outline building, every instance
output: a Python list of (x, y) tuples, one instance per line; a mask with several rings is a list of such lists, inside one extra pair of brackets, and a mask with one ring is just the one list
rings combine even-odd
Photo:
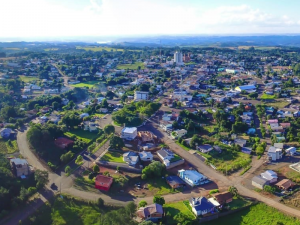
[(165, 121), (161, 121), (159, 126), (165, 131), (171, 131), (172, 129), (172, 122)]
[(263, 189), (265, 185), (269, 185), (269, 181), (268, 181), (260, 176), (254, 176), (252, 179), (252, 185), (257, 188), (262, 189)]
[(233, 198), (232, 194), (231, 193), (227, 191), (228, 192), (218, 193), (214, 194), (213, 197), (220, 205), (222, 205), (232, 202)]
[(176, 51), (174, 54), (174, 62), (179, 65), (182, 64), (183, 64), (183, 58), (182, 53)]
[(235, 139), (234, 140), (234, 144), (239, 145), (241, 147), (245, 147), (247, 142), (246, 140), (238, 138), (237, 138)]
[(171, 133), (171, 136), (173, 139), (180, 138), (186, 135), (187, 134), (187, 130), (183, 129), (179, 129), (181, 130), (176, 130)]
[(139, 153), (140, 160), (143, 161), (152, 161), (153, 160), (153, 156), (152, 153), (144, 151), (143, 151)]
[(274, 185), (276, 186), (280, 189), (283, 190), (287, 190), (293, 188), (296, 184), (290, 180), (288, 179), (284, 179), (279, 182)]
[(149, 96), (149, 92), (139, 91), (135, 91), (134, 94), (134, 100), (138, 101), (143, 100), (148, 100)]
[(166, 181), (170, 186), (170, 187), (175, 189), (176, 188), (180, 188), (186, 186), (186, 184), (180, 177), (176, 176), (168, 176), (167, 178), (166, 176)]
[(202, 197), (194, 198), (193, 197), (189, 199), (189, 203), (192, 209), (192, 212), (197, 216), (201, 216), (210, 213), (214, 212), (214, 205), (210, 202), (204, 197)]
[(89, 121), (84, 121), (83, 124), (83, 128), (85, 131), (89, 130), (87, 131), (93, 132), (98, 130), (98, 129), (96, 125), (96, 123)]
[(296, 153), (296, 148), (295, 147), (291, 147), (285, 150), (286, 152), (286, 154), (288, 154), (292, 156)]
[(235, 88), (235, 90), (240, 92), (245, 91), (248, 93), (251, 93), (256, 92), (256, 86), (252, 85), (245, 85), (243, 86), (239, 86)]
[(143, 220), (150, 220), (154, 222), (155, 222), (162, 218), (163, 216), (163, 207), (160, 205), (156, 203), (149, 205), (148, 206), (139, 208), (137, 212), (137, 216)]
[(261, 173), (261, 177), (268, 181), (270, 184), (276, 182), (277, 182), (278, 177), (276, 172), (275, 172), (271, 170), (267, 170), (263, 173)]
[(272, 145), (268, 150), (268, 154), (269, 160), (274, 161), (276, 161), (282, 158), (282, 149), (273, 147)]
[(131, 166), (135, 167), (139, 160), (138, 154), (134, 152), (130, 151), (123, 154), (123, 161), (130, 165)]
[(172, 158), (174, 158), (174, 153), (168, 149), (166, 149), (162, 148), (161, 150), (157, 151), (157, 154), (160, 159), (164, 164), (165, 166), (169, 166), (171, 162)]
[(178, 171), (179, 175), (180, 178), (184, 180), (187, 184), (193, 187), (194, 186), (196, 186), (204, 184), (209, 182), (209, 180), (205, 176), (194, 170), (183, 170), (183, 169)]
[(139, 137), (142, 141), (143, 142), (150, 142), (155, 141), (153, 140), (157, 138), (152, 132), (148, 131), (138, 131), (137, 133), (138, 139)]
[(8, 128), (3, 128), (0, 130), (0, 134), (2, 138), (9, 138), (12, 132), (12, 129)]
[(136, 138), (137, 134), (137, 128), (135, 127), (126, 127), (122, 129), (121, 134), (121, 138), (128, 140), (134, 140)]
[(30, 174), (30, 169), (28, 163), (25, 159), (15, 158), (10, 160), (10, 164), (12, 168), (13, 172), (14, 175), (18, 177), (25, 176), (26, 176)]
[(205, 153), (209, 152), (213, 150), (213, 147), (211, 145), (207, 144), (203, 145), (201, 145), (197, 147), (200, 152)]
[(111, 177), (106, 176), (102, 175), (97, 175), (96, 179), (95, 180), (95, 188), (101, 190), (108, 191), (110, 188), (113, 182), (113, 178)]

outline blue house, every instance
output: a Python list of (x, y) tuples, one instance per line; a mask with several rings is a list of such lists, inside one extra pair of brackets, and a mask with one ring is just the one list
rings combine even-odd
[(3, 128), (0, 130), (0, 134), (2, 138), (9, 138), (12, 132), (12, 129), (8, 128)]
[(193, 198), (193, 197), (189, 199), (189, 203), (192, 208), (192, 212), (197, 216), (205, 215), (206, 214), (215, 212), (214, 211), (214, 205), (204, 197)]

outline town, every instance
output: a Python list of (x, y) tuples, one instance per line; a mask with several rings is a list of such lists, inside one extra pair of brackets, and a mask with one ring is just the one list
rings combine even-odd
[[(139, 47), (76, 43), (4, 43), (0, 44), (0, 127), (0, 170), (0, 224), (69, 224), (85, 220), (81, 224), (138, 224), (142, 225), (159, 224), (238, 224), (235, 219), (241, 216), (258, 220), (248, 224), (264, 224), (268, 214), (270, 221), (281, 221), (273, 224), (300, 224), (300, 65), (300, 49), (291, 47), (225, 47), (221, 48), (207, 47)], [(67, 212), (64, 217), (60, 214), (59, 209)], [(257, 214), (247, 215), (250, 209)], [(42, 223), (49, 217), (49, 223)]]

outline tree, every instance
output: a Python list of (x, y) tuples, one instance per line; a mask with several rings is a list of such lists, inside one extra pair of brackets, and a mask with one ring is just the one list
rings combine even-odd
[(126, 212), (131, 216), (136, 212), (137, 207), (135, 203), (133, 202), (129, 202), (125, 207)]
[(103, 99), (101, 103), (101, 107), (103, 108), (107, 108), (108, 107), (108, 103), (106, 99)]
[(93, 172), (95, 173), (99, 173), (100, 171), (100, 169), (98, 165), (94, 165), (93, 168)]
[(100, 208), (104, 206), (104, 200), (102, 198), (98, 198), (97, 203), (98, 207)]
[(148, 203), (144, 200), (143, 200), (139, 202), (139, 207), (145, 207), (147, 204)]
[(69, 174), (71, 171), (71, 167), (70, 166), (66, 166), (65, 169), (65, 173)]
[(81, 122), (81, 120), (79, 116), (73, 112), (69, 112), (63, 117), (62, 121), (65, 125), (66, 123), (66, 126), (73, 128), (76, 126), (78, 126)]
[(141, 225), (156, 225), (156, 223), (151, 222), (153, 221), (147, 220), (149, 221), (144, 221), (138, 224)]
[(38, 170), (38, 168), (35, 172), (35, 181), (37, 182), (36, 185), (37, 188), (41, 188), (45, 186), (49, 181), (48, 176), (49, 175), (47, 171)]
[[(152, 162), (142, 170), (142, 175), (142, 179), (149, 177), (160, 177), (162, 174), (164, 169), (164, 165), (160, 162), (159, 161), (156, 161)], [(143, 175), (144, 175), (146, 176), (143, 177)]]
[(61, 155), (60, 159), (63, 163), (67, 163), (68, 162), (73, 158), (74, 154), (74, 153), (70, 151), (66, 153)]
[(83, 159), (82, 155), (78, 155), (75, 161), (75, 162), (77, 165), (81, 165), (83, 163)]
[(163, 206), (165, 203), (165, 199), (161, 196), (154, 196), (153, 199), (153, 203), (155, 203), (159, 204)]
[(233, 196), (237, 196), (238, 195), (238, 191), (236, 187), (232, 186), (230, 186), (228, 190)]
[(105, 126), (103, 130), (105, 131), (103, 132), (107, 135), (111, 135), (110, 134), (115, 132), (115, 127), (112, 125), (109, 124)]
[(59, 105), (59, 103), (55, 101), (52, 103), (52, 106), (54, 110), (58, 109)]
[(125, 146), (122, 138), (121, 138), (117, 136), (113, 136), (110, 141), (110, 147), (114, 149), (120, 149)]

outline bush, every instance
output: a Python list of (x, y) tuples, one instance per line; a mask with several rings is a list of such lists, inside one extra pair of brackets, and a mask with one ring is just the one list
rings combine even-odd
[(211, 195), (217, 193), (219, 193), (219, 190), (218, 189), (214, 189), (210, 191), (209, 194)]
[(102, 198), (98, 198), (97, 203), (97, 204), (99, 208), (104, 206), (104, 200)]
[(139, 207), (145, 207), (147, 204), (148, 203), (144, 200), (143, 200), (139, 202)]

